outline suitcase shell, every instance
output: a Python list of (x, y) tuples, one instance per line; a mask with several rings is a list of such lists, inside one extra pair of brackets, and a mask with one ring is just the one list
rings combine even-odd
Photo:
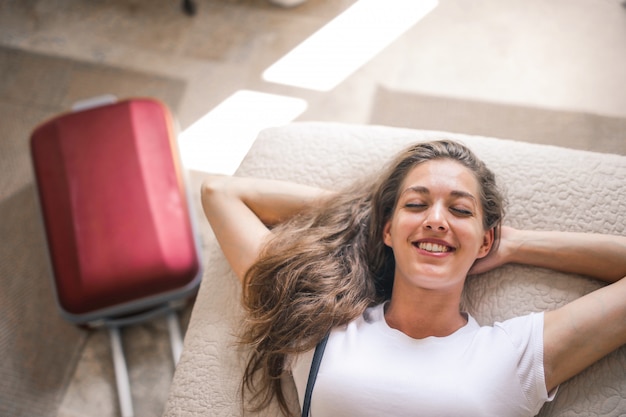
[(198, 248), (177, 149), (172, 117), (164, 104), (152, 99), (133, 99), (62, 115), (39, 125), (31, 135), (31, 152), (58, 303), (64, 317), (72, 322), (81, 323), (135, 313), (192, 295), (199, 284), (201, 273)]

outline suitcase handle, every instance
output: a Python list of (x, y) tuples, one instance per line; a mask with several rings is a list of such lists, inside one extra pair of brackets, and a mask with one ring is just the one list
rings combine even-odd
[[(123, 417), (134, 417), (134, 415), (128, 370), (122, 345), (120, 329), (124, 324), (119, 324), (124, 320), (119, 320), (113, 325), (111, 320), (107, 322), (110, 338), (119, 403), (121, 415)], [(183, 344), (182, 335), (175, 311), (177, 307), (170, 303), (170, 304), (133, 317), (134, 319), (140, 316), (144, 320), (167, 312), (167, 321), (173, 358), (174, 368), (178, 363), (182, 352)], [(126, 322), (132, 324), (132, 322)]]

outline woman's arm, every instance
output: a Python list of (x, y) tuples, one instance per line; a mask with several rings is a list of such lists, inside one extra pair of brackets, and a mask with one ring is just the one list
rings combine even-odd
[(328, 191), (303, 185), (280, 181), (251, 178), (220, 176), (216, 175), (207, 177), (202, 184), (201, 195), (203, 209), (224, 254), (235, 273), (242, 280), (246, 272), (257, 258), (264, 242), (271, 235), (268, 227), (284, 221), (319, 199), (332, 194)]
[(474, 274), (485, 272), (498, 266), (508, 263), (518, 263), (543, 267), (559, 271), (584, 275), (607, 282), (614, 282), (626, 276), (626, 237), (611, 235), (546, 231), (539, 231), (519, 230), (503, 226), (498, 250), (476, 263), (469, 273)]
[(607, 282), (614, 282), (626, 276), (626, 237), (611, 235), (559, 232), (527, 231), (516, 231), (515, 242), (516, 246), (512, 253), (510, 262), (533, 265), (565, 272), (581, 274)]
[(584, 296), (560, 308), (545, 313), (544, 328), (544, 366), (546, 385), (549, 391), (588, 367), (617, 348), (626, 344), (626, 279), (622, 279), (626, 274), (626, 237), (596, 234), (531, 231), (503, 228), (500, 245), (497, 251), (475, 264), (470, 273), (481, 273), (506, 263), (519, 263), (548, 268), (560, 271), (581, 274), (601, 280), (611, 284)]
[(626, 344), (626, 278), (592, 292), (555, 310), (544, 313), (544, 367), (546, 386), (549, 391), (582, 371), (597, 361), (618, 348)]

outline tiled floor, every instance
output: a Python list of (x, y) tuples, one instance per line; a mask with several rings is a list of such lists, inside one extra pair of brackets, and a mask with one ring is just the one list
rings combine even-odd
[[(312, 0), (294, 9), (280, 9), (262, 0), (197, 0), (198, 14), (191, 18), (182, 14), (178, 0), (0, 0), (0, 44), (12, 47), (183, 79), (188, 84), (177, 115), (183, 131), (238, 92), (243, 90), (301, 100), (307, 106), (296, 119), (367, 123), (378, 86), (399, 91), (500, 103), (509, 103), (626, 117), (626, 10), (619, 0), (474, 0), (440, 0), (434, 9), (341, 83), (329, 91), (318, 91), (266, 81), (261, 76), (266, 69), (340, 13), (356, 4), (369, 7), (400, 8), (406, 1), (395, 0)], [(109, 417), (118, 413), (111, 370), (97, 358), (108, 356), (106, 336), (98, 333), (91, 337), (58, 417)], [(164, 357), (161, 364), (140, 368), (142, 375), (131, 375), (138, 398), (144, 398), (148, 404), (137, 404), (138, 416), (160, 416), (173, 369), (168, 360), (164, 326), (159, 321), (146, 325), (127, 339), (129, 362), (141, 363), (142, 351), (155, 344)], [(225, 136), (208, 135), (202, 139), (205, 151), (227, 161), (222, 171), (231, 171), (245, 153), (249, 141), (231, 141), (226, 130)], [(257, 109), (251, 106), (229, 125), (252, 123)], [(322, 56), (307, 69), (312, 74), (338, 59)], [(204, 169), (212, 170), (210, 157)], [(367, 30), (368, 20), (359, 28)]]

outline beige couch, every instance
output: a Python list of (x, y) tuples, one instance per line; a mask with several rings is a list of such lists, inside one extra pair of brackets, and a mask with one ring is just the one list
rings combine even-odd
[[(467, 144), (495, 171), (507, 194), (509, 203), (505, 223), (520, 228), (549, 229), (626, 234), (626, 157), (588, 152), (481, 137), (375, 126), (364, 126), (323, 123), (296, 123), (283, 127), (269, 129), (261, 133), (236, 174), (285, 179), (331, 188), (338, 187), (379, 166), (392, 154), (409, 143), (440, 138), (452, 138)], [(240, 316), (238, 284), (223, 257), (205, 221), (201, 218), (206, 270), (187, 333), (182, 358), (176, 371), (165, 413), (165, 417), (216, 416), (241, 416), (241, 407), (238, 389), (243, 367), (242, 354), (234, 344)], [(476, 278), (468, 284), (468, 293), (473, 302), (472, 313), (482, 325), (528, 312), (553, 308), (596, 288), (601, 284), (590, 279), (529, 267), (510, 265)], [(626, 416), (626, 348), (622, 348), (561, 387), (556, 399), (542, 409), (540, 416)], [(273, 407), (262, 415), (279, 416), (277, 408)]]

